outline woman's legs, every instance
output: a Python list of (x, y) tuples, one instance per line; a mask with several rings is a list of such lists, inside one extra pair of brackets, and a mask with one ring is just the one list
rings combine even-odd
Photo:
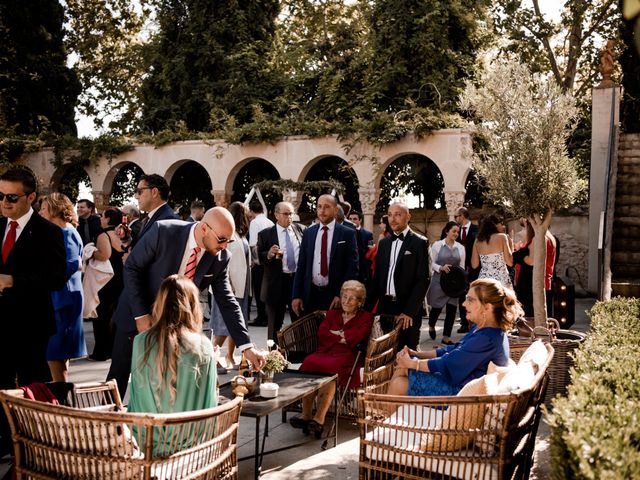
[(53, 382), (67, 382), (68, 378), (68, 360), (49, 360), (48, 363), (52, 378)]
[(335, 382), (332, 382), (319, 389), (317, 397), (317, 407), (315, 415), (313, 418), (318, 424), (323, 425), (325, 421), (326, 414), (328, 411), (334, 398), (336, 390)]
[(227, 352), (226, 357), (227, 367), (229, 368), (233, 368), (235, 364), (234, 354), (236, 345), (231, 336), (230, 336), (228, 337), (227, 338)]
[(386, 393), (389, 395), (408, 395), (408, 373), (406, 368), (397, 368), (394, 372), (393, 376), (390, 382), (388, 389)]
[(442, 308), (437, 308), (433, 307), (430, 309), (429, 316), (429, 333), (430, 337), (432, 340), (436, 338), (436, 335), (435, 326), (439, 316), (442, 311)]
[(448, 303), (446, 306), (446, 312), (444, 328), (443, 335), (443, 340), (448, 340), (452, 332), (454, 322), (457, 309), (456, 305), (450, 304)]
[(318, 395), (318, 390), (303, 397), (302, 402), (302, 418), (305, 420), (311, 420), (313, 416), (313, 405), (317, 395)]

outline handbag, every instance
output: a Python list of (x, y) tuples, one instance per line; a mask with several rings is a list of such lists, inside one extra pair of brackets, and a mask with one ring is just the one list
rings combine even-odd
[(440, 275), (440, 286), (445, 294), (450, 297), (459, 297), (465, 294), (468, 289), (468, 282), (467, 273), (461, 266), (451, 266), (448, 273), (441, 270)]

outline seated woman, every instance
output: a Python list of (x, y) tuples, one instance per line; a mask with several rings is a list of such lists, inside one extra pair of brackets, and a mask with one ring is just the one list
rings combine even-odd
[(486, 374), (489, 361), (499, 366), (507, 366), (509, 358), (509, 346), (506, 332), (511, 328), (514, 321), (522, 315), (522, 310), (512, 290), (505, 287), (497, 280), (489, 279), (480, 279), (472, 282), (464, 304), (467, 311), (467, 318), (474, 324), (466, 335), (457, 344), (426, 352), (417, 352), (406, 347), (397, 354), (397, 369), (391, 382), (387, 393), (393, 395), (428, 396), (441, 396), (456, 395), (465, 384)]
[(152, 312), (154, 323), (150, 329), (136, 336), (133, 343), (133, 350), (131, 374), (132, 383), (130, 403), (128, 408), (129, 412), (167, 413), (188, 411), (208, 408), (216, 406), (216, 364), (212, 342), (202, 334), (202, 315), (198, 290), (189, 278), (179, 275), (171, 275), (162, 282)]
[[(349, 280), (344, 283), (341, 289), (341, 310), (334, 309), (327, 312), (325, 320), (319, 326), (317, 351), (307, 356), (300, 367), (300, 371), (322, 372), (330, 374), (338, 373), (338, 380), (342, 386), (346, 386), (356, 357), (355, 346), (369, 337), (373, 322), (373, 316), (368, 312), (361, 310), (365, 300), (366, 292), (364, 285), (356, 280)], [(302, 428), (305, 433), (312, 432), (319, 438), (323, 431), (325, 417), (335, 394), (335, 382), (330, 384), (303, 398), (302, 403), (302, 415), (291, 417), (290, 424), (295, 428)], [(361, 382), (358, 367), (348, 386), (355, 389)], [(317, 396), (317, 408), (314, 416), (312, 411), (314, 401)]]

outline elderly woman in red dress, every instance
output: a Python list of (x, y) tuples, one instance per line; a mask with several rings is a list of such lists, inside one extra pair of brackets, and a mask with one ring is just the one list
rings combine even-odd
[[(365, 300), (366, 292), (364, 285), (356, 280), (349, 280), (344, 283), (341, 289), (341, 309), (328, 310), (324, 321), (320, 324), (318, 332), (318, 346), (316, 352), (307, 356), (300, 367), (300, 371), (321, 372), (332, 374), (337, 373), (341, 385), (346, 385), (356, 357), (355, 346), (369, 337), (373, 322), (373, 316), (368, 312), (361, 310)], [(295, 428), (302, 428), (305, 433), (312, 433), (319, 438), (323, 431), (326, 414), (335, 394), (335, 383), (332, 382), (319, 390), (304, 397), (302, 401), (302, 414), (291, 418), (289, 423)], [(355, 388), (361, 383), (360, 374), (360, 369), (356, 368), (348, 387)], [(315, 415), (313, 415), (313, 405), (316, 395), (318, 400)]]

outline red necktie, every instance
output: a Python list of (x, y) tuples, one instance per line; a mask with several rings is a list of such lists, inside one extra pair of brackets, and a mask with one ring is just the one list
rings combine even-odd
[(16, 232), (18, 224), (16, 221), (10, 221), (10, 228), (5, 240), (2, 250), (2, 255), (3, 263), (6, 263), (9, 255), (16, 241)]
[(467, 232), (466, 231), (467, 227), (465, 226), (463, 226), (462, 229), (461, 241), (464, 242), (466, 241)]
[(198, 255), (202, 248), (196, 246), (193, 249), (186, 266), (184, 275), (189, 279), (193, 280), (196, 271)]
[(322, 229), (323, 231), (321, 239), (321, 249), (320, 270), (320, 274), (324, 277), (328, 276), (328, 260), (327, 255), (328, 233), (327, 235), (328, 227), (323, 225)]

